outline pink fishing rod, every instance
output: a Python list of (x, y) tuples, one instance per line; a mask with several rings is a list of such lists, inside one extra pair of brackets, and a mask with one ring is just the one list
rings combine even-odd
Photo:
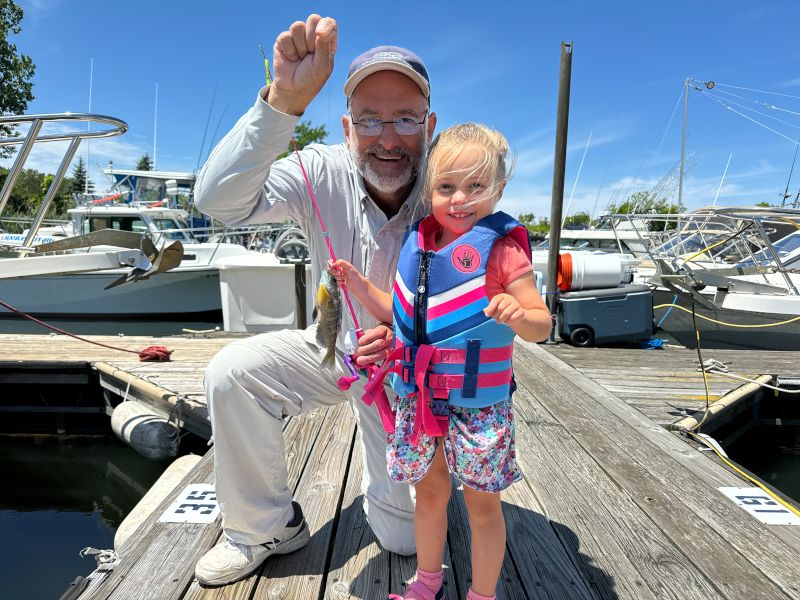
[[(334, 263), (337, 259), (333, 248), (329, 236), (307, 173), (295, 141), (292, 135), (291, 142), (297, 159), (321, 229), (332, 260)], [(351, 372), (351, 376), (341, 376), (337, 383), (340, 390), (346, 390), (359, 378), (358, 369), (354, 366), (352, 356), (345, 356), (345, 362)], [(350, 298), (346, 285), (342, 284), (340, 288), (346, 301), (355, 329), (357, 339), (361, 337), (364, 332), (360, 325)], [(272, 79), (269, 67), (269, 62), (261, 46), (261, 51), (264, 58), (267, 85), (271, 84)], [(368, 380), (373, 372), (378, 370), (375, 364), (366, 366)]]

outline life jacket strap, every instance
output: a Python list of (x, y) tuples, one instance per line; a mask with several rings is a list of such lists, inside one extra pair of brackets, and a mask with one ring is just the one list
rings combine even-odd
[[(436, 348), (430, 364), (462, 364), (466, 363), (468, 350), (464, 349), (458, 349)], [(480, 364), (510, 360), (513, 355), (513, 345), (509, 345), (501, 347), (480, 349), (479, 360)], [(415, 362), (417, 346), (401, 346), (403, 352), (401, 360), (405, 362), (411, 363)]]
[(431, 406), (431, 399), (426, 382), (426, 378), (430, 363), (436, 348), (425, 343), (417, 347), (416, 358), (414, 364), (415, 380), (417, 387), (416, 410), (416, 416), (410, 442), (414, 445), (418, 445), (420, 432), (432, 437), (438, 437), (446, 435), (449, 422), (449, 415), (434, 415)]
[(384, 387), (384, 381), (386, 376), (390, 373), (399, 373), (400, 367), (394, 363), (402, 356), (403, 347), (393, 349), (388, 356), (379, 370), (370, 377), (365, 385), (365, 392), (362, 396), (362, 401), (368, 406), (375, 404), (378, 410), (384, 429), (387, 433), (393, 433), (395, 430), (395, 412), (393, 411)]

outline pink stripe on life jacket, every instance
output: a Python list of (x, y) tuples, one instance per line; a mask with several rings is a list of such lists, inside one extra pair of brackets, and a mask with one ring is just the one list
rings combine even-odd
[(441, 316), (459, 309), (481, 298), (486, 296), (486, 288), (485, 285), (474, 289), (458, 297), (433, 307), (429, 307), (426, 314), (429, 319), (434, 319)]
[(399, 302), (403, 309), (409, 316), (413, 316), (414, 311), (412, 306), (406, 299), (397, 281), (394, 281), (394, 293)]

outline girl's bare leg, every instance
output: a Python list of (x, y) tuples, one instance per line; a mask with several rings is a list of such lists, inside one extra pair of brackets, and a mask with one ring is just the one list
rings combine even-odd
[(500, 493), (481, 492), (464, 485), (463, 490), (470, 523), (471, 535), (472, 589), (479, 594), (490, 597), (494, 595), (505, 554), (506, 533), (504, 517), (501, 510)]
[(449, 472), (444, 457), (442, 443), (440, 439), (433, 462), (426, 476), (415, 485), (416, 497), (415, 528), (418, 568), (426, 571), (437, 572), (442, 569), (442, 559), (447, 530), (447, 520), (446, 509), (449, 499), (451, 487)]

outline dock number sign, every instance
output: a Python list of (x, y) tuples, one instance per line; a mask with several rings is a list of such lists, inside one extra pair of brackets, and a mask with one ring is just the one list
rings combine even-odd
[(800, 518), (776, 501), (765, 492), (757, 487), (742, 488), (738, 487), (719, 487), (720, 491), (763, 523), (771, 525), (800, 525)]
[(160, 522), (183, 523), (200, 523), (205, 524), (214, 522), (220, 511), (213, 484), (202, 483), (188, 485), (178, 496), (175, 500), (159, 519)]

